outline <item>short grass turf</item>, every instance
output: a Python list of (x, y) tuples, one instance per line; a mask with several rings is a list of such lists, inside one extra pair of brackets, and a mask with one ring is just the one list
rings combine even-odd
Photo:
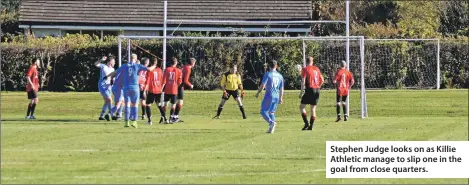
[[(128, 183), (303, 183), (388, 183), (453, 183), (464, 184), (468, 183), (468, 179), (325, 179), (325, 142), (329, 140), (361, 141), (365, 140), (402, 141), (450, 140), (454, 141), (468, 140), (468, 90), (396, 91), (367, 91), (369, 118), (359, 119), (359, 91), (353, 91), (351, 98), (351, 119), (347, 122), (335, 123), (335, 91), (322, 91), (318, 111), (318, 117), (313, 132), (301, 131), (302, 123), (298, 108), (299, 102), (297, 91), (287, 91), (284, 104), (279, 106), (277, 114), (278, 126), (275, 135), (264, 134), (268, 126), (262, 119), (259, 113), (261, 99), (254, 98), (254, 91), (247, 91), (244, 101), (248, 119), (242, 120), (238, 107), (232, 99), (227, 103), (220, 120), (213, 120), (222, 92), (186, 91), (185, 104), (181, 112), (181, 117), (185, 122), (181, 124), (147, 126), (144, 121), (139, 121), (139, 129), (123, 128), (123, 122), (97, 120), (102, 104), (99, 93), (57, 93), (39, 92), (40, 101), (36, 113), (37, 121), (24, 121), (27, 103), (26, 93), (10, 92), (1, 93), (1, 183)], [(154, 115), (158, 113), (154, 106), (153, 111)]]

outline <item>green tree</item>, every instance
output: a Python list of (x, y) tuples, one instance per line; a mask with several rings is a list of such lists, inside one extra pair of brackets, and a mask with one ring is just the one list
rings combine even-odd
[(469, 32), (468, 28), (469, 22), (469, 6), (467, 1), (461, 1), (454, 0), (442, 2), (440, 19), (441, 25), (440, 23), (439, 31), (445, 36), (449, 36), (460, 35), (469, 36)]
[(438, 30), (440, 23), (438, 6), (443, 2), (436, 1), (398, 1), (398, 13), (399, 21), (396, 23), (401, 32), (401, 36), (408, 38), (434, 38), (440, 36)]

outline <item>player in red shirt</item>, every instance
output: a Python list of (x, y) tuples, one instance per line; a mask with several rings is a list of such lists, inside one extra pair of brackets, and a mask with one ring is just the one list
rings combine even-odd
[(150, 64), (151, 67), (155, 67), (155, 69), (148, 71), (146, 75), (146, 81), (144, 91), (145, 89), (144, 94), (146, 98), (146, 109), (148, 121), (148, 125), (152, 125), (152, 120), (151, 105), (154, 101), (157, 105), (160, 112), (161, 116), (160, 123), (166, 122), (166, 121), (163, 114), (163, 109), (161, 105), (160, 104), (161, 100), (162, 86), (163, 73), (161, 69), (156, 67), (157, 65), (157, 58), (154, 58), (152, 62)]
[(178, 97), (176, 108), (174, 113), (175, 115), (174, 122), (183, 122), (183, 121), (179, 119), (179, 113), (183, 105), (184, 91), (185, 88), (193, 89), (193, 84), (189, 81), (191, 73), (192, 68), (195, 66), (196, 60), (195, 58), (190, 58), (189, 61), (189, 63), (183, 66), (182, 69), (182, 79), (183, 83), (179, 86), (177, 99)]
[(163, 76), (163, 80), (162, 85), (164, 88), (164, 93), (165, 93), (163, 105), (163, 116), (165, 120), (166, 118), (166, 106), (168, 101), (172, 102), (171, 103), (171, 105), (170, 118), (169, 123), (173, 123), (175, 119), (174, 118), (174, 114), (176, 107), (176, 103), (179, 85), (181, 85), (182, 81), (182, 73), (180, 69), (176, 68), (178, 62), (177, 58), (173, 58), (171, 62), (171, 66), (165, 69)]
[(343, 107), (344, 117), (344, 121), (348, 120), (347, 110), (347, 106), (346, 102), (350, 88), (354, 85), (354, 79), (352, 73), (346, 69), (346, 63), (347, 62), (343, 61), (341, 63), (341, 67), (337, 72), (334, 79), (333, 83), (336, 84), (336, 101), (337, 103), (336, 108), (337, 114), (337, 118), (336, 122), (338, 122), (341, 120), (340, 113), (340, 108), (341, 104)]
[[(144, 120), (145, 116), (146, 106), (146, 102), (144, 94), (144, 90), (146, 82), (146, 75), (147, 71), (140, 71), (139, 74), (139, 80), (140, 96), (142, 111), (142, 120)], [(148, 67), (150, 60), (149, 58), (144, 58), (146, 57), (142, 58), (143, 64), (146, 67)]]
[[(316, 116), (316, 107), (318, 103), (320, 92), (320, 88), (324, 81), (324, 79), (319, 68), (313, 65), (313, 57), (308, 57), (307, 61), (307, 65), (302, 71), (301, 94), (300, 93), (301, 102), (300, 109), (304, 123), (305, 124), (302, 130), (312, 130)], [(309, 124), (308, 122), (306, 109), (305, 108), (308, 103), (311, 109), (311, 118)]]
[(36, 119), (34, 115), (35, 110), (36, 106), (39, 101), (38, 96), (38, 91), (40, 87), (39, 82), (39, 74), (38, 70), (40, 67), (40, 60), (36, 58), (32, 60), (32, 64), (29, 69), (26, 75), (27, 82), (26, 87), (27, 95), (30, 102), (28, 106), (26, 117), (26, 119)]

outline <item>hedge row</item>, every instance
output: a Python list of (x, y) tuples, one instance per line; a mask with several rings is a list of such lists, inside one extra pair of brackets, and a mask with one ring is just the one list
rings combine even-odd
[[(97, 91), (97, 83), (99, 76), (99, 70), (92, 65), (95, 61), (108, 54), (117, 55), (118, 51), (115, 38), (105, 39), (108, 41), (100, 42), (85, 36), (69, 36), (63, 39), (47, 38), (31, 42), (17, 41), (2, 45), (2, 89), (11, 90), (24, 90), (26, 84), (24, 76), (32, 57), (40, 57), (43, 62), (41, 77), (42, 89), (52, 91)], [(245, 89), (255, 89), (264, 72), (264, 62), (273, 59), (279, 61), (280, 67), (279, 71), (284, 75), (287, 89), (298, 89), (300, 85), (299, 74), (294, 65), (303, 63), (302, 41), (293, 40), (169, 40), (167, 50), (168, 58), (176, 57), (185, 62), (190, 57), (194, 57), (199, 61), (193, 71), (192, 81), (197, 89), (210, 90), (218, 88), (221, 75), (226, 71), (229, 64), (235, 63), (243, 74)], [(437, 56), (436, 47), (436, 42), (403, 42), (399, 41), (389, 42), (367, 41), (365, 49), (365, 83), (367, 88), (431, 88), (436, 86), (436, 60)], [(468, 44), (461, 42), (441, 42), (440, 54), (442, 81), (442, 88), (469, 88)], [(345, 59), (345, 41), (306, 41), (306, 54), (314, 56), (315, 62), (321, 69), (326, 80), (325, 88), (333, 88), (332, 79), (340, 61)], [(356, 41), (350, 41), (350, 69), (355, 75), (355, 80), (360, 84), (360, 47)], [(162, 58), (162, 40), (144, 40), (135, 43)], [(132, 49), (141, 57), (151, 57), (146, 53), (137, 49)], [(126, 46), (124, 42), (123, 47), (123, 61), (127, 58)]]

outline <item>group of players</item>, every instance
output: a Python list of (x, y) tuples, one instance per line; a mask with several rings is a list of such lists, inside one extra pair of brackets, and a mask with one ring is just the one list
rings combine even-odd
[[(138, 59), (136, 54), (132, 54), (129, 62), (114, 71), (115, 57), (103, 57), (101, 61), (97, 61), (94, 65), (100, 69), (100, 78), (98, 84), (98, 89), (104, 100), (99, 120), (117, 120), (121, 118), (124, 110), (125, 127), (137, 127), (139, 99), (142, 104), (142, 121), (147, 116), (149, 126), (152, 122), (151, 104), (156, 103), (160, 112), (160, 123), (169, 123), (184, 122), (178, 117), (183, 104), (184, 88), (194, 89), (189, 79), (192, 70), (197, 60), (191, 57), (182, 68), (177, 68), (178, 58), (173, 58), (170, 62), (170, 66), (163, 71), (157, 67), (158, 59), (142, 58), (143, 66)], [(301, 69), (301, 77), (300, 110), (304, 125), (303, 130), (312, 130), (316, 116), (316, 107), (319, 101), (320, 89), (324, 82), (320, 69), (313, 64), (313, 57), (308, 57), (306, 66)], [(273, 60), (268, 63), (269, 69), (265, 74), (255, 96), (258, 98), (260, 94), (265, 88), (266, 92), (262, 101), (260, 113), (269, 125), (268, 133), (273, 133), (277, 124), (275, 115), (278, 105), (283, 103), (284, 85), (283, 76), (277, 71), (278, 63)], [(213, 119), (219, 119), (225, 103), (232, 95), (239, 106), (243, 119), (247, 119), (242, 101), (244, 94), (241, 77), (237, 72), (237, 65), (230, 65), (230, 71), (222, 75), (221, 86), (223, 93), (216, 115)], [(350, 89), (354, 83), (354, 79), (352, 73), (346, 69), (346, 63), (342, 60), (341, 67), (337, 72), (333, 81), (337, 88), (336, 99), (337, 122), (341, 120), (340, 107), (343, 107), (344, 121), (348, 120), (346, 100)], [(27, 91), (28, 97), (31, 101), (28, 107), (26, 119), (35, 119), (34, 114), (35, 108), (38, 101), (37, 93), (39, 88), (38, 77), (39, 59), (35, 59), (27, 73)], [(171, 105), (170, 118), (166, 118), (166, 108), (169, 101)], [(310, 105), (311, 115), (309, 122), (307, 116), (306, 105)], [(114, 107), (112, 103), (112, 95), (114, 95)], [(160, 97), (164, 91), (164, 98)]]
[[(125, 127), (137, 127), (138, 113), (138, 105), (141, 101), (142, 112), (141, 119), (148, 118), (148, 124), (152, 125), (152, 117), (151, 104), (156, 103), (160, 112), (160, 123), (170, 123), (183, 122), (179, 118), (179, 113), (183, 104), (184, 92), (184, 88), (188, 88), (192, 89), (193, 87), (189, 80), (191, 69), (195, 66), (196, 60), (193, 58), (189, 59), (189, 63), (183, 66), (182, 69), (177, 68), (178, 62), (177, 58), (172, 59), (169, 66), (163, 71), (157, 67), (158, 63), (157, 57), (152, 60), (146, 58), (142, 58), (142, 65), (135, 54), (132, 54), (130, 62), (124, 64), (114, 71), (114, 67), (115, 61), (114, 57), (103, 57), (102, 60), (95, 63), (96, 67), (100, 68), (100, 78), (98, 84), (98, 89), (104, 100), (104, 104), (99, 119), (110, 121), (110, 119), (117, 120), (122, 118), (122, 109), (124, 113)], [(170, 118), (166, 118), (166, 108), (169, 101), (171, 104)], [(114, 95), (114, 100), (115, 104), (112, 108), (112, 95)], [(164, 92), (163, 102), (161, 102), (161, 94)]]

